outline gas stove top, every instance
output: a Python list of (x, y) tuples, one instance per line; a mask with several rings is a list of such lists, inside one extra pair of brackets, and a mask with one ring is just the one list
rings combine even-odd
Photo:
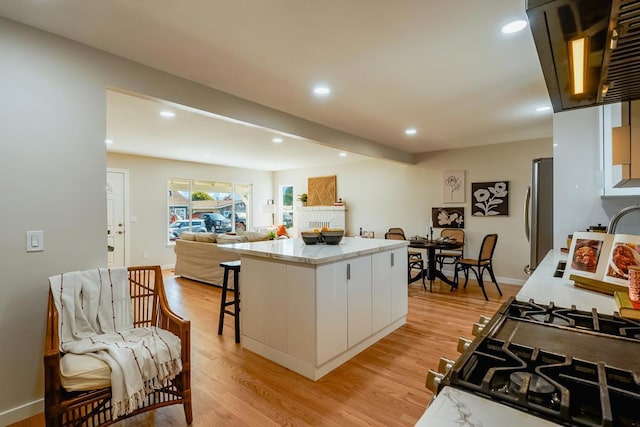
[(640, 323), (615, 316), (566, 308), (523, 302), (510, 299), (487, 324), (440, 382), (439, 389), (448, 386), (482, 395), (496, 401), (564, 425), (587, 426), (640, 426)]

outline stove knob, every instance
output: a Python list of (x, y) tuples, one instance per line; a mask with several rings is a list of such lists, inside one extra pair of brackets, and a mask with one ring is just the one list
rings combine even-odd
[(472, 334), (473, 336), (477, 336), (481, 334), (486, 324), (478, 323), (474, 323), (472, 329)]
[(484, 315), (481, 315), (479, 318), (479, 319), (478, 323), (486, 325), (491, 319), (492, 318)]
[(459, 353), (463, 353), (470, 345), (472, 341), (472, 340), (467, 339), (460, 337), (458, 343), (457, 350)]
[(433, 392), (434, 394), (437, 392), (439, 384), (444, 376), (443, 374), (436, 372), (432, 370), (429, 370), (427, 375), (426, 384), (426, 388)]
[(453, 366), (455, 363), (455, 361), (442, 357), (441, 357), (439, 362), (438, 371), (438, 372), (446, 374)]

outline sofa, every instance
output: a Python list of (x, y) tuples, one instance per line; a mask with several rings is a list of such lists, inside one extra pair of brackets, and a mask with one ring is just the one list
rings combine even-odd
[(268, 240), (268, 234), (248, 231), (244, 232), (240, 231), (236, 234), (197, 233), (189, 232), (183, 232), (175, 242), (174, 251), (176, 255), (174, 274), (183, 277), (218, 286), (222, 286), (224, 269), (220, 267), (220, 263), (239, 259), (239, 254), (229, 251), (222, 250), (218, 245)]

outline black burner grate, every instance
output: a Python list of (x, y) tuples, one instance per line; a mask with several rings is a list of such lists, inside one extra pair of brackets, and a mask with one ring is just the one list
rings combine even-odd
[(618, 315), (610, 315), (600, 314), (594, 308), (591, 312), (578, 310), (574, 306), (567, 308), (556, 307), (552, 302), (548, 305), (537, 304), (531, 301), (525, 302), (513, 300), (507, 307), (506, 315), (513, 319), (545, 324), (563, 328), (568, 328), (625, 338), (640, 342), (640, 322), (634, 320), (622, 318)]
[(553, 421), (578, 426), (640, 426), (640, 386), (633, 372), (610, 367), (601, 362), (589, 362), (566, 356), (487, 337), (483, 337), (474, 349), (468, 354), (464, 363), (457, 363), (445, 379), (444, 385), (449, 385), (480, 393), (500, 402), (536, 414)]
[(587, 426), (640, 426), (640, 356), (640, 322), (621, 318), (616, 315), (607, 315), (570, 308), (557, 307), (553, 304), (544, 305), (510, 299), (472, 343), (442, 380), (440, 387), (451, 386), (487, 396), (491, 399), (564, 425)]

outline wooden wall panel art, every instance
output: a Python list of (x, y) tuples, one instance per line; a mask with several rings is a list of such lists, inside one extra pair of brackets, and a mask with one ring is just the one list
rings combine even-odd
[(308, 197), (307, 206), (333, 206), (336, 201), (336, 185), (337, 177), (335, 176), (312, 177), (308, 178)]

